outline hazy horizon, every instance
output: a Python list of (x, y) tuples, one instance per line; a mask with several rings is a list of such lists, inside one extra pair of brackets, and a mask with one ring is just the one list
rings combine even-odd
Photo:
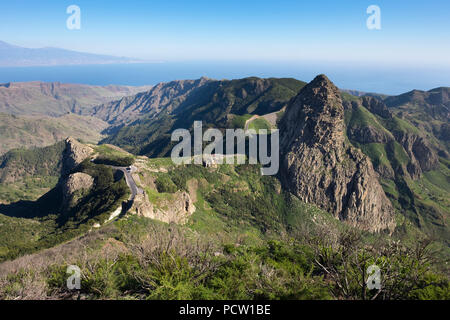
[(304, 81), (310, 81), (318, 74), (326, 74), (339, 88), (353, 90), (394, 95), (417, 89), (426, 91), (438, 87), (444, 86), (448, 87), (450, 83), (450, 72), (445, 73), (440, 69), (421, 69), (378, 67), (340, 65), (320, 63), (293, 63), (247, 62), (188, 62), (182, 63), (168, 62), (167, 63), (125, 64), (85, 65), (61, 66), (17, 67), (0, 67), (0, 83), (37, 81), (71, 83), (94, 85), (129, 85), (133, 86), (150, 85), (174, 80), (197, 79), (203, 76), (215, 79), (234, 79), (254, 76), (266, 78), (275, 77), (279, 78), (289, 77)]

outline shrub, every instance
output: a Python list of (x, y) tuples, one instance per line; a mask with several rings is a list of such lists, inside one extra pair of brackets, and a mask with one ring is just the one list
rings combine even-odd
[(167, 174), (159, 174), (156, 179), (155, 182), (156, 187), (159, 193), (175, 193), (178, 189), (177, 187)]

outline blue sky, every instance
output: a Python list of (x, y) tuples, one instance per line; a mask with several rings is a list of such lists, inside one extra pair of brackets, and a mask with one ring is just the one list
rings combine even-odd
[[(362, 64), (441, 66), (450, 67), (450, 0), (427, 1), (407, 0), (341, 0), (331, 1), (325, 0), (305, 1), (295, 0), (257, 1), (251, 0), (201, 1), (171, 0), (112, 1), (100, 0), (54, 0), (26, 1), (0, 1), (0, 40), (27, 47), (38, 47), (51, 46), (89, 52), (167, 61), (209, 60), (296, 61), (320, 61)], [(81, 8), (81, 30), (71, 31), (66, 28), (66, 8), (73, 3)], [(381, 8), (381, 30), (370, 30), (366, 29), (367, 7), (374, 4)]]

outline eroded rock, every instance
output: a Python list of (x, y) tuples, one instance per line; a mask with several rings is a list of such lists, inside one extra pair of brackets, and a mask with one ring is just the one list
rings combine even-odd
[(345, 141), (344, 110), (339, 91), (331, 81), (324, 75), (320, 75), (300, 91), (287, 108), (285, 114), (280, 122), (281, 177), (286, 187), (303, 201), (314, 204), (331, 213), (337, 218), (361, 229), (376, 232), (387, 229), (393, 231), (395, 226), (394, 217), (394, 211), (381, 186), (369, 158), (358, 149), (354, 148)]
[[(77, 198), (91, 189), (94, 183), (94, 178), (87, 174), (78, 172), (78, 173), (71, 174), (62, 182), (63, 202), (63, 206), (67, 207), (69, 204), (72, 205), (77, 202)], [(75, 195), (78, 194), (78, 197)]]
[(91, 156), (94, 150), (90, 147), (82, 144), (75, 139), (70, 137), (65, 140), (66, 145), (66, 149), (64, 150), (63, 157), (63, 169), (62, 167), (63, 175), (67, 174), (78, 165), (86, 159)]
[(157, 203), (152, 203), (149, 199), (147, 194), (145, 193), (137, 195), (130, 210), (131, 213), (168, 223), (185, 224), (190, 216), (195, 212), (195, 206), (190, 196), (187, 192), (179, 191), (173, 194), (167, 194), (167, 198), (158, 200)]

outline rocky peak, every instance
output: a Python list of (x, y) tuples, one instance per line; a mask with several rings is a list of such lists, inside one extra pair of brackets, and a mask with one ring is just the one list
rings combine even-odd
[(344, 109), (339, 91), (333, 83), (324, 75), (320, 75), (301, 90), (288, 106), (280, 124), (281, 176), (283, 182), (288, 189), (302, 200), (308, 203), (313, 203), (332, 214), (336, 217), (352, 225), (368, 231), (377, 232), (385, 229), (394, 230), (393, 208), (378, 181), (371, 162), (362, 152), (345, 142)]
[(72, 137), (68, 137), (65, 141), (66, 147), (63, 154), (63, 163), (62, 174), (65, 175), (69, 173), (73, 169), (93, 153), (93, 149), (87, 146), (82, 144)]
[(287, 148), (300, 137), (303, 141), (311, 146), (316, 144), (321, 145), (342, 145), (344, 141), (344, 134), (345, 126), (343, 121), (344, 117), (344, 110), (339, 90), (325, 75), (319, 75), (311, 82), (303, 88), (288, 107), (280, 125), (284, 130), (281, 143), (282, 147)]

